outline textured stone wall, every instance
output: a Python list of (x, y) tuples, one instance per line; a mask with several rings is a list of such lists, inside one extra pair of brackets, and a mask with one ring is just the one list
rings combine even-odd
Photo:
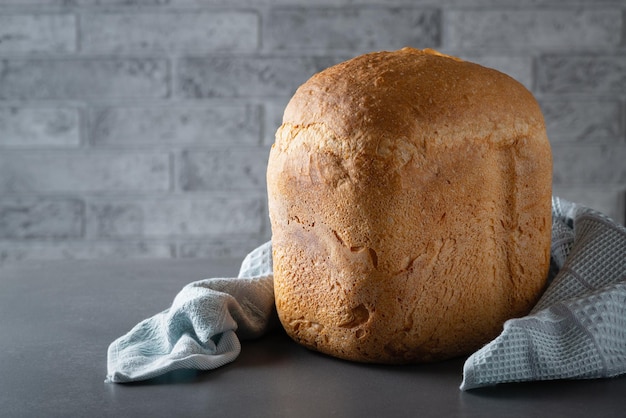
[(543, 109), (554, 151), (554, 194), (597, 208), (623, 223), (625, 218), (626, 160), (626, 4), (623, 0), (413, 0), (324, 0), (317, 2), (301, 0), (0, 0), (0, 264), (40, 259), (150, 257), (181, 258), (231, 255), (239, 258), (269, 237), (264, 176), (268, 151), (286, 103), (296, 88), (316, 71), (363, 52), (407, 46), (434, 48), (502, 70), (519, 80), (534, 92)]

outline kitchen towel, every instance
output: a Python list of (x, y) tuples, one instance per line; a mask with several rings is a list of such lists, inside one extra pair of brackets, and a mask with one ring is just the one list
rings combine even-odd
[[(551, 379), (608, 377), (626, 373), (626, 229), (598, 212), (555, 197), (552, 203), (552, 238), (550, 284), (540, 300), (528, 316), (507, 321), (501, 335), (469, 357), (464, 366), (461, 389), (465, 390), (508, 382)], [(119, 383), (149, 379), (173, 370), (185, 368), (207, 370), (216, 368), (235, 360), (241, 349), (239, 338), (253, 338), (263, 335), (275, 321), (271, 251), (271, 243), (267, 242), (244, 258), (237, 278), (204, 279), (185, 286), (175, 298), (170, 308), (140, 323), (109, 346), (107, 381)]]
[(170, 308), (139, 323), (126, 334), (110, 344), (107, 354), (107, 382), (122, 383), (149, 379), (177, 369), (188, 369), (209, 370), (222, 366), (236, 359), (241, 349), (239, 338), (255, 338), (265, 334), (275, 321), (271, 248), (269, 242), (249, 253), (243, 261), (237, 278), (211, 278), (194, 282), (185, 286), (176, 296)]

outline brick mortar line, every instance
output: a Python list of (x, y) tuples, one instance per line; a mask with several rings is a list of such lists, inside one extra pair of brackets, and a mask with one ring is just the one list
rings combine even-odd
[[(217, 244), (223, 242), (229, 244), (238, 244), (242, 241), (249, 241), (250, 238), (259, 239), (263, 239), (265, 234), (259, 233), (231, 233), (224, 235), (197, 235), (187, 238), (183, 235), (143, 236), (136, 235), (120, 237), (71, 237), (66, 239), (52, 238), (32, 238), (0, 239), (0, 245), (39, 245), (50, 246), (67, 244), (71, 245), (98, 244), (126, 244), (131, 245), (141, 243), (153, 243), (174, 244), (178, 245), (187, 244)], [(2, 262), (0, 258), (0, 266)]]
[(195, 192), (186, 192), (181, 190), (157, 192), (138, 192), (128, 193), (112, 191), (93, 192), (35, 192), (31, 191), (21, 192), (3, 192), (2, 197), (7, 200), (12, 199), (23, 199), (28, 200), (32, 199), (69, 200), (80, 200), (85, 203), (102, 200), (175, 200), (198, 201), (232, 199), (260, 199), (264, 201), (268, 197), (264, 188), (244, 190), (245, 195), (240, 191), (229, 189), (225, 189)]
[[(309, 3), (297, 2), (273, 1), (269, 0), (259, 1), (251, 5), (249, 0), (239, 1), (231, 0), (229, 7), (222, 4), (190, 5), (170, 5), (166, 4), (144, 5), (62, 5), (51, 5), (43, 3), (21, 4), (17, 3), (6, 5), (0, 5), (0, 12), (32, 13), (85, 12), (95, 12), (99, 13), (114, 12), (140, 13), (142, 12), (187, 10), (191, 11), (204, 10), (257, 10), (267, 8), (310, 8)], [(589, 1), (573, 0), (557, 0), (547, 1), (543, 4), (529, 5), (523, 5), (507, 3), (503, 5), (501, 1), (468, 0), (462, 3), (461, 9), (469, 8), (480, 10), (492, 10), (494, 6), (515, 10), (522, 9), (541, 10), (545, 8), (569, 8), (573, 7), (590, 8), (600, 7), (623, 6), (623, 2), (619, 0), (597, 0), (591, 5)], [(460, 2), (456, 0), (425, 0), (417, 5), (409, 0), (398, 0), (384, 3), (383, 7), (459, 7)], [(315, 7), (330, 8), (349, 8), (378, 5), (371, 1), (359, 1), (353, 2), (339, 1), (318, 3)]]

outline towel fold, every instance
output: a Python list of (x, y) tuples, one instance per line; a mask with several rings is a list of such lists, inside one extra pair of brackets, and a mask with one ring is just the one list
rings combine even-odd
[(263, 335), (271, 324), (274, 306), (271, 248), (270, 243), (266, 243), (249, 254), (243, 261), (237, 278), (211, 278), (190, 283), (179, 292), (169, 309), (139, 323), (125, 335), (113, 342), (108, 349), (107, 382), (120, 383), (149, 379), (177, 369), (189, 369), (210, 370), (232, 362), (239, 355), (241, 348), (239, 338), (254, 338)]
[[(540, 300), (528, 316), (507, 321), (501, 335), (469, 357), (465, 362), (461, 390), (507, 382), (553, 379), (610, 377), (626, 373), (626, 229), (598, 212), (555, 197), (553, 201), (553, 214), (550, 284)], [(274, 309), (271, 245), (269, 241), (253, 251), (244, 259), (237, 278), (218, 278), (201, 280), (185, 286), (175, 298), (170, 308), (140, 323), (109, 346), (107, 381), (117, 383), (145, 380), (178, 369), (214, 369), (235, 360), (241, 349), (239, 338), (253, 338), (263, 335), (273, 323)]]

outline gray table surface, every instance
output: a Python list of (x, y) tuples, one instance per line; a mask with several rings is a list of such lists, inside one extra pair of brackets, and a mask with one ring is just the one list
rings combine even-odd
[(107, 345), (141, 320), (167, 308), (178, 291), (189, 282), (209, 277), (229, 277), (236, 274), (239, 264), (237, 260), (206, 260), (170, 261), (141, 260), (137, 261), (84, 261), (50, 262), (0, 268), (0, 417), (88, 417), (110, 416), (191, 417), (195, 416), (236, 417), (455, 417), (542, 417), (626, 417), (626, 377), (602, 380), (537, 382), (504, 385), (467, 392), (458, 390), (462, 377), (463, 358), (434, 364), (405, 366), (364, 365), (339, 360), (306, 350), (294, 343), (279, 330), (256, 340), (243, 342), (241, 355), (235, 362), (216, 370), (206, 372), (180, 371), (141, 383), (122, 385), (105, 383)]

